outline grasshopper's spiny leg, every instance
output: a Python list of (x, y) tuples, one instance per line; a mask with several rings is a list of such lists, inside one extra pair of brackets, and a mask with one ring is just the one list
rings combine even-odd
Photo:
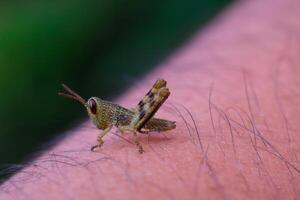
[(170, 93), (166, 85), (167, 84), (165, 80), (160, 79), (155, 82), (155, 83), (151, 89), (146, 95), (139, 103), (135, 109), (136, 114), (132, 121), (130, 125), (134, 130), (140, 131), (149, 120), (150, 120), (160, 107), (166, 100), (170, 94)]

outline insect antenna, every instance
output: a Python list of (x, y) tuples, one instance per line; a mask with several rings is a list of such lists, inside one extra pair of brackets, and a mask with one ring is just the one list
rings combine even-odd
[(62, 85), (62, 86), (65, 90), (68, 93), (59, 92), (58, 95), (68, 98), (73, 99), (79, 102), (84, 105), (85, 105), (86, 101), (84, 98), (83, 98), (78, 94), (68, 87), (67, 85), (63, 84)]

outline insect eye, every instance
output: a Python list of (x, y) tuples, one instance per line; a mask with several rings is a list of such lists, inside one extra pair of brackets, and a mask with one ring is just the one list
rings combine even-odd
[(90, 99), (88, 102), (88, 105), (90, 110), (92, 114), (96, 114), (97, 110), (97, 105), (94, 99)]

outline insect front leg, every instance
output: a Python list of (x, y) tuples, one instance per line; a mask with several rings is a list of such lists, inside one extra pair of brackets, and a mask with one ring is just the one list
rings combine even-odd
[(112, 125), (108, 127), (101, 132), (97, 137), (98, 144), (91, 147), (91, 151), (95, 151), (97, 149), (95, 148), (100, 148), (103, 144), (104, 142), (102, 138), (111, 130), (112, 126)]
[(140, 143), (139, 138), (137, 133), (139, 133), (136, 130), (130, 127), (126, 126), (119, 126), (118, 128), (121, 133), (124, 134), (125, 130), (126, 131), (133, 133), (133, 134), (135, 138), (135, 144), (137, 145), (139, 152), (140, 153), (141, 153), (145, 152), (141, 144)]

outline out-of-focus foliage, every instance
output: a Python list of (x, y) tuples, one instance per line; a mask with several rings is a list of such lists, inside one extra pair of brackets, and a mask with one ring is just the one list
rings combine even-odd
[(227, 4), (230, 0), (192, 0), (182, 1), (178, 0), (152, 1), (124, 0), (97, 0), (49, 1), (31, 0), (33, 1), (7, 2), (0, 3), (0, 125), (0, 164), (16, 162), (35, 149), (37, 145), (46, 141), (57, 132), (82, 115), (84, 111), (79, 105), (56, 96), (62, 82), (67, 83), (87, 97), (93, 94), (106, 98), (116, 95), (133, 79), (138, 78), (172, 51), (190, 35)]

